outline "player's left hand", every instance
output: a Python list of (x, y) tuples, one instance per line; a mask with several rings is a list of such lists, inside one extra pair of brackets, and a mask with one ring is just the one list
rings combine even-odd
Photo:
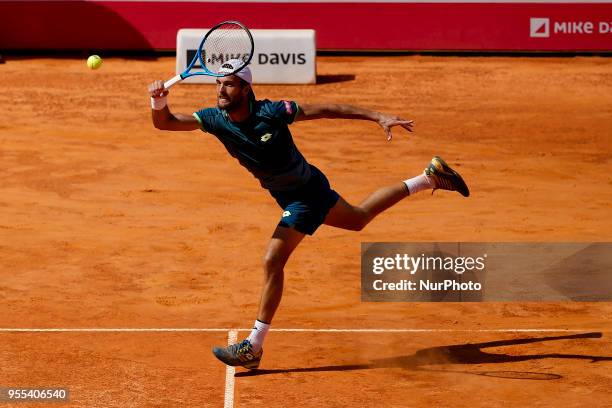
[(381, 114), (378, 120), (379, 125), (381, 126), (387, 135), (387, 141), (392, 141), (392, 136), (391, 127), (396, 126), (400, 126), (409, 131), (409, 132), (413, 132), (413, 120), (406, 120), (396, 116), (392, 116)]
[(168, 95), (169, 91), (168, 90), (164, 88), (164, 82), (161, 80), (156, 80), (156, 81), (148, 85), (148, 89), (149, 95), (153, 98), (160, 98)]

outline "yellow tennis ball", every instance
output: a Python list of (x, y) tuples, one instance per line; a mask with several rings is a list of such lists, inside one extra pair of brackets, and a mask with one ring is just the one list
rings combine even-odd
[(100, 56), (96, 55), (90, 55), (87, 60), (87, 64), (88, 68), (93, 69), (97, 69), (101, 66), (103, 61)]

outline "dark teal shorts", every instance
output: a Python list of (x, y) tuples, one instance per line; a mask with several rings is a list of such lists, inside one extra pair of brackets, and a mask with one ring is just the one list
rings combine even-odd
[(311, 177), (307, 183), (295, 190), (287, 191), (269, 191), (283, 210), (283, 214), (278, 225), (283, 227), (292, 228), (305, 234), (312, 235), (324, 221), (330, 209), (337, 203), (339, 196), (330, 186), (328, 179), (319, 169), (310, 164), (311, 170)]

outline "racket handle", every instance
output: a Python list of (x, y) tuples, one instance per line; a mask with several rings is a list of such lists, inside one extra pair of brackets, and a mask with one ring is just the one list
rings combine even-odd
[(178, 82), (182, 80), (182, 78), (180, 74), (179, 74), (164, 83), (164, 88), (167, 89), (168, 89)]

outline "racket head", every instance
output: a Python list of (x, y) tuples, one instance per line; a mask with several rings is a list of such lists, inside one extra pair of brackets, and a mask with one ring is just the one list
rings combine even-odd
[[(248, 65), (253, 57), (254, 47), (254, 43), (252, 35), (246, 26), (239, 21), (229, 20), (218, 24), (208, 31), (202, 40), (197, 54), (202, 68), (208, 75), (219, 77), (234, 75)], [(233, 70), (225, 70), (221, 74), (219, 71), (224, 63), (237, 58), (243, 62), (240, 66), (234, 66)]]

